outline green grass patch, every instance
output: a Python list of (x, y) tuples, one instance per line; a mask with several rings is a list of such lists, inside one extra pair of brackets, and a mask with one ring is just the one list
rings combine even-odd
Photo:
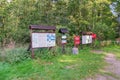
[(79, 80), (85, 78), (89, 76), (93, 76), (96, 72), (97, 74), (102, 67), (103, 69), (104, 64), (103, 57), (105, 55), (99, 54), (97, 54), (91, 53), (89, 49), (82, 49), (84, 50), (80, 50), (78, 55), (68, 54), (64, 54), (53, 57), (48, 59), (42, 58), (38, 58), (31, 60), (33, 59), (28, 59), (18, 63), (12, 64), (4, 62), (0, 62), (0, 80)]
[(103, 46), (102, 50), (108, 53), (112, 53), (116, 55), (116, 57), (120, 59), (120, 46), (118, 45), (110, 45), (112, 46), (104, 47)]

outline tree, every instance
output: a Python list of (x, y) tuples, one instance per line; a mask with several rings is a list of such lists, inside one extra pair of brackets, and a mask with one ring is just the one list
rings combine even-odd
[[(10, 3), (5, 0), (1, 0), (0, 3), (0, 16), (3, 16), (2, 21), (4, 25), (3, 28), (0, 28), (1, 38), (2, 43), (8, 43), (12, 41), (17, 42), (29, 42), (30, 38), (29, 37), (29, 25), (34, 24), (39, 25), (43, 25), (56, 26), (58, 29), (60, 26), (68, 28), (69, 32), (70, 32), (70, 36), (73, 36), (73, 34), (77, 34), (80, 35), (80, 32), (83, 31), (90, 31), (94, 32), (98, 35), (99, 39), (110, 39), (114, 38), (115, 31), (114, 29), (117, 24), (114, 17), (111, 12), (109, 6), (113, 1), (107, 0), (84, 0), (53, 0), (55, 1), (49, 0), (12, 0)], [(116, 6), (116, 10), (118, 11), (119, 10)]]

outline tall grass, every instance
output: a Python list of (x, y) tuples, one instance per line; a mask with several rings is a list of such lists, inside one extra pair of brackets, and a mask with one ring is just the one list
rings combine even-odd
[[(25, 47), (17, 47), (19, 48), (10, 49), (6, 49), (1, 53), (0, 51), (0, 55), (1, 59), (4, 58), (3, 61), (8, 62), (13, 64), (14, 63), (18, 63), (23, 61), (27, 59), (31, 59), (31, 51), (27, 51), (27, 48)], [(48, 58), (48, 60), (54, 57), (59, 56), (63, 54), (62, 51), (61, 47), (56, 47), (52, 48), (48, 49), (50, 48), (46, 48), (34, 49), (35, 59), (37, 58), (46, 59), (47, 60)], [(71, 54), (72, 50), (71, 52), (71, 48), (66, 48), (65, 51), (64, 55), (65, 54)], [(1, 55), (4, 54), (4, 56)]]
[[(103, 55), (101, 54), (97, 54), (91, 53), (89, 49), (85, 48), (86, 49), (79, 50), (79, 54), (77, 55), (75, 55), (71, 54), (71, 50), (70, 48), (66, 49), (66, 54), (62, 54), (60, 50), (62, 49), (60, 48), (59, 48), (54, 52), (56, 53), (54, 56), (51, 49), (50, 51), (46, 49), (35, 50), (35, 59), (30, 59), (22, 60), (21, 62), (13, 64), (5, 63), (0, 62), (0, 80), (81, 80), (85, 78), (85, 77), (92, 76), (96, 73), (100, 71), (98, 70), (103, 67)], [(8, 51), (10, 54), (15, 53), (22, 53), (26, 52), (26, 49), (20, 48), (21, 49), (11, 50), (13, 51)], [(68, 49), (68, 53), (67, 51)], [(16, 59), (15, 60), (16, 62)]]
[(4, 60), (5, 61), (11, 63), (18, 63), (29, 58), (30, 58), (30, 56), (29, 52), (27, 52), (25, 47), (19, 47), (21, 48), (8, 49), (5, 50), (4, 53), (5, 56), (3, 57), (5, 57)]

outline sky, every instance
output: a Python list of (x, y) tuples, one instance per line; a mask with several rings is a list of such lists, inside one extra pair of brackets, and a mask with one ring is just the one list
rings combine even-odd
[(111, 12), (112, 12), (114, 16), (117, 16), (117, 12), (115, 12), (115, 6), (118, 4), (115, 2), (110, 5)]

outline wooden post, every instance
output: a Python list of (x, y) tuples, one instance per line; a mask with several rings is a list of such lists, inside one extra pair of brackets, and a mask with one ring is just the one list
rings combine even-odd
[(32, 52), (31, 57), (34, 58), (34, 49), (32, 47), (32, 29), (30, 29), (30, 35), (31, 33), (30, 37), (31, 35), (31, 41), (30, 45)]
[(62, 53), (65, 53), (65, 44), (62, 44)]

